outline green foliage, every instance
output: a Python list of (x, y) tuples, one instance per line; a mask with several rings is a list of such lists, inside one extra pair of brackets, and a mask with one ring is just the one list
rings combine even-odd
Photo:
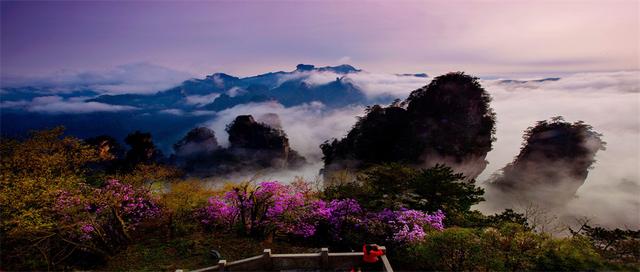
[(483, 190), (475, 186), (474, 181), (467, 181), (462, 174), (455, 174), (451, 168), (439, 164), (433, 168), (417, 170), (400, 164), (382, 164), (364, 170), (357, 176), (355, 181), (332, 184), (325, 189), (325, 198), (354, 198), (365, 208), (371, 210), (381, 210), (385, 208), (396, 209), (402, 207), (430, 212), (441, 210), (445, 212), (448, 224), (462, 222), (465, 215), (470, 212), (471, 206), (482, 201)]
[(1, 230), (4, 234), (11, 235), (24, 232), (39, 231), (56, 223), (51, 220), (48, 212), (53, 200), (53, 195), (57, 190), (77, 187), (86, 171), (84, 167), (87, 163), (97, 161), (96, 153), (90, 148), (86, 146), (78, 139), (71, 137), (62, 137), (63, 128), (56, 128), (51, 130), (33, 132), (30, 137), (22, 141), (7, 139), (0, 139), (0, 204), (2, 216)]
[(376, 105), (367, 108), (365, 116), (359, 118), (345, 138), (339, 140), (327, 141), (321, 145), (326, 172), (344, 169), (364, 169), (376, 164), (395, 162), (418, 165), (426, 162), (433, 158), (439, 159), (443, 157), (450, 158), (459, 163), (472, 158), (484, 157), (491, 149), (495, 131), (495, 115), (489, 104), (491, 100), (490, 96), (481, 86), (477, 78), (458, 72), (444, 75), (434, 78), (429, 85), (416, 90), (402, 103), (398, 101), (387, 107)]
[(478, 266), (485, 265), (483, 262), (492, 258), (486, 258), (478, 238), (473, 229), (450, 228), (438, 233), (430, 233), (427, 237), (424, 242), (409, 247), (405, 254), (408, 258), (410, 263), (417, 265), (411, 269), (459, 271), (476, 269)]
[(570, 271), (603, 269), (604, 265), (602, 257), (597, 253), (588, 240), (578, 237), (570, 238), (551, 239), (547, 240), (536, 261), (534, 269), (548, 271)]
[[(16, 263), (25, 263), (34, 255), (39, 255), (47, 247), (39, 241), (48, 237), (58, 224), (52, 215), (51, 210), (56, 194), (60, 190), (78, 188), (87, 170), (85, 166), (89, 163), (98, 161), (98, 157), (95, 151), (76, 138), (72, 137), (63, 137), (63, 128), (59, 127), (54, 129), (34, 132), (25, 140), (0, 139), (0, 218), (0, 231), (2, 235), (3, 252), (2, 256), (3, 262)], [(46, 267), (47, 262), (41, 259), (28, 261), (32, 265), (31, 269)]]
[(126, 166), (132, 169), (137, 165), (141, 163), (144, 164), (150, 164), (156, 162), (164, 157), (161, 151), (157, 149), (152, 139), (152, 135), (149, 133), (145, 133), (138, 131), (129, 134), (125, 139), (125, 143), (131, 147), (126, 154)]
[(137, 186), (141, 186), (145, 185), (150, 187), (154, 184), (160, 184), (169, 183), (182, 177), (183, 173), (174, 167), (173, 166), (154, 163), (150, 164), (139, 164), (129, 172), (125, 172), (124, 174), (119, 174), (113, 175), (113, 177), (120, 180), (125, 183)]
[[(2, 249), (2, 263), (7, 265), (2, 268), (25, 270), (58, 269), (73, 259), (77, 260), (86, 259), (88, 255), (104, 257), (113, 253), (115, 249), (129, 242), (128, 234), (133, 228), (129, 221), (126, 209), (134, 208), (122, 208), (129, 200), (121, 200), (117, 197), (126, 195), (122, 192), (114, 192), (107, 189), (96, 189), (103, 186), (107, 176), (98, 165), (107, 160), (115, 160), (106, 149), (102, 153), (99, 147), (105, 147), (99, 142), (95, 145), (88, 145), (85, 141), (72, 137), (64, 137), (62, 127), (49, 130), (35, 131), (27, 138), (20, 140), (1, 138), (0, 143), (0, 225)], [(124, 178), (136, 185), (130, 189), (137, 192), (143, 181), (147, 181), (149, 176), (168, 176), (158, 167), (135, 171)], [(65, 196), (69, 205), (61, 215), (61, 196)], [(89, 239), (87, 234), (80, 231), (83, 226), (89, 232), (104, 240)], [(113, 235), (118, 229), (125, 239), (120, 239)], [(126, 197), (134, 197), (132, 191)], [(129, 187), (123, 185), (126, 193)], [(113, 201), (109, 201), (109, 197), (115, 197)]]
[(195, 180), (190, 181), (180, 181), (171, 183), (168, 191), (161, 195), (161, 202), (170, 232), (170, 236), (181, 235), (198, 230), (201, 224), (194, 219), (194, 215), (197, 210), (206, 206), (208, 198), (217, 193), (207, 188), (200, 182)]
[(416, 150), (410, 148), (406, 144), (410, 137), (411, 133), (406, 110), (398, 106), (383, 107), (378, 105), (367, 107), (365, 117), (359, 117), (357, 122), (352, 129), (344, 139), (339, 141), (335, 140), (332, 143), (326, 142), (321, 146), (324, 156), (325, 166), (334, 162), (349, 163), (349, 160), (357, 160), (359, 165), (353, 165), (357, 168), (372, 164), (388, 162), (397, 162), (410, 161), (420, 154), (413, 154)]
[(441, 232), (433, 232), (428, 235), (423, 243), (408, 246), (400, 253), (407, 257), (406, 261), (398, 260), (405, 269), (459, 271), (470, 270), (477, 271), (498, 270), (503, 271), (530, 270), (553, 271), (572, 271), (602, 269), (606, 269), (604, 260), (585, 239), (577, 238), (553, 238), (549, 236), (528, 231), (518, 224), (505, 224), (498, 228), (448, 228)]
[(531, 229), (524, 214), (518, 213), (511, 209), (506, 209), (501, 213), (488, 216), (485, 220), (486, 224), (491, 226), (498, 227), (504, 224), (509, 223), (517, 224), (521, 226), (527, 230), (531, 230)]
[(571, 230), (574, 235), (584, 237), (590, 240), (599, 253), (608, 258), (616, 261), (616, 262), (640, 265), (640, 230), (625, 230), (617, 228), (615, 229), (606, 229), (602, 227), (594, 227), (584, 223), (579, 230), (575, 231)]
[(451, 168), (441, 165), (434, 166), (436, 167), (421, 170), (416, 178), (410, 182), (411, 186), (416, 194), (420, 197), (419, 201), (414, 205), (418, 209), (432, 211), (440, 209), (444, 211), (448, 216), (452, 216), (462, 214), (470, 210), (471, 206), (484, 200), (482, 197), (484, 190), (475, 186), (474, 181), (465, 181), (463, 174), (454, 174)]
[[(180, 175), (175, 169), (159, 164), (140, 163), (124, 172), (102, 173), (96, 165), (106, 160), (118, 160), (100, 140), (89, 146), (77, 138), (63, 136), (63, 128), (33, 132), (30, 137), (20, 140), (1, 138), (0, 143), (0, 239), (2, 246), (2, 268), (10, 270), (80, 269), (133, 270), (171, 270), (181, 268), (195, 268), (209, 265), (207, 250), (218, 249), (230, 260), (258, 255), (263, 247), (275, 248), (277, 252), (315, 251), (321, 241), (305, 239), (295, 240), (301, 249), (290, 244), (293, 240), (277, 236), (263, 245), (249, 229), (238, 237), (230, 232), (204, 232), (193, 215), (207, 204), (207, 197), (223, 192), (209, 190), (199, 181), (174, 182)], [(482, 189), (447, 167), (439, 165), (429, 169), (417, 169), (395, 163), (376, 165), (353, 175), (345, 174), (343, 178), (327, 187), (322, 194), (326, 200), (354, 198), (367, 210), (397, 209), (402, 207), (430, 212), (441, 209), (448, 215), (446, 225), (466, 226), (428, 232), (422, 242), (398, 245), (389, 252), (394, 268), (404, 270), (574, 270), (604, 270), (621, 269), (638, 270), (640, 231), (601, 228), (584, 225), (572, 237), (558, 238), (533, 232), (523, 215), (510, 210), (489, 217), (469, 208), (482, 200)], [(118, 191), (131, 192), (130, 196), (147, 195), (149, 190), (141, 187), (154, 182), (158, 185), (169, 185), (169, 190), (158, 191), (162, 213), (153, 213), (152, 220), (132, 221), (124, 207), (134, 199), (123, 201)], [(256, 200), (255, 189), (246, 184), (232, 184), (239, 198)], [(258, 214), (265, 212), (265, 205), (247, 206), (247, 224), (260, 221)], [(359, 242), (372, 237), (365, 233), (343, 229), (342, 238)], [(104, 177), (115, 176), (126, 183), (113, 190), (103, 188)], [(54, 207), (59, 206), (61, 192), (68, 192), (71, 201), (62, 214)], [(102, 250), (109, 264), (102, 266), (95, 254)], [(104, 212), (98, 217), (92, 206), (100, 206)], [(153, 154), (153, 149), (141, 148), (138, 153)], [(128, 239), (108, 234), (113, 229)], [(80, 233), (83, 226), (92, 229)]]

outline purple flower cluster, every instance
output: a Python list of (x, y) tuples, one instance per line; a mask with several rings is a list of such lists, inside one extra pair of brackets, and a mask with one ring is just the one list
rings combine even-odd
[[(109, 180), (103, 188), (97, 188), (83, 187), (76, 191), (60, 191), (52, 208), (55, 213), (60, 216), (61, 222), (67, 225), (76, 226), (75, 231), (69, 234), (71, 238), (77, 238), (82, 241), (86, 241), (92, 239), (97, 234), (96, 229), (118, 229), (111, 226), (112, 222), (118, 222), (122, 221), (127, 229), (134, 229), (142, 220), (156, 217), (161, 214), (159, 207), (149, 192), (142, 188), (135, 188), (130, 185), (121, 183), (116, 180)], [(112, 218), (115, 216), (119, 218)]]
[(428, 229), (443, 230), (444, 213), (440, 211), (430, 214), (415, 210), (403, 209), (397, 211), (385, 210), (378, 212), (365, 212), (355, 199), (336, 199), (329, 201), (316, 199), (300, 185), (285, 185), (275, 181), (261, 182), (254, 190), (241, 190), (237, 188), (226, 193), (221, 197), (210, 197), (209, 205), (200, 211), (201, 222), (212, 227), (223, 227), (228, 228), (240, 225), (246, 229), (260, 229), (266, 232), (272, 232), (303, 237), (310, 237), (316, 235), (319, 225), (325, 225), (327, 230), (333, 239), (338, 241), (350, 233), (365, 233), (374, 237), (381, 237), (388, 241), (401, 243), (418, 241), (424, 238)]
[(400, 243), (409, 243), (422, 240), (426, 235), (425, 228), (430, 228), (442, 231), (443, 227), (444, 213), (440, 211), (430, 214), (416, 210), (402, 209), (397, 211), (385, 210), (375, 213), (368, 213), (367, 220), (368, 225), (375, 226), (382, 230), (387, 234), (387, 240)]
[(106, 186), (102, 189), (98, 189), (96, 193), (102, 196), (103, 201), (97, 205), (99, 207), (96, 209), (99, 213), (103, 208), (110, 207), (117, 210), (115, 211), (133, 228), (144, 219), (157, 217), (160, 213), (160, 209), (148, 191), (141, 188), (135, 188), (129, 184), (125, 184), (113, 179), (108, 181)]
[(95, 229), (92, 224), (87, 223), (83, 225), (80, 228), (82, 235), (80, 236), (80, 240), (82, 241), (85, 241), (90, 239), (92, 238), (91, 234), (95, 231)]
[(200, 211), (201, 223), (215, 227), (232, 227), (244, 222), (244, 229), (262, 229), (266, 231), (273, 231), (284, 234), (291, 234), (306, 237), (314, 236), (316, 230), (317, 220), (314, 211), (316, 207), (316, 202), (307, 197), (303, 187), (282, 184), (274, 181), (267, 181), (259, 184), (254, 191), (245, 191), (238, 188), (225, 193), (223, 197), (210, 197), (209, 205)]

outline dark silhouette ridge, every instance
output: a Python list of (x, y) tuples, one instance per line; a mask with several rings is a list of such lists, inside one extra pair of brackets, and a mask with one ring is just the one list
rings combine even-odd
[(365, 116), (360, 118), (345, 138), (324, 143), (321, 147), (323, 151), (326, 173), (342, 169), (362, 169), (374, 164), (390, 162), (406, 163), (417, 167), (426, 168), (442, 163), (450, 166), (470, 179), (477, 177), (486, 166), (485, 156), (491, 149), (495, 131), (495, 115), (489, 105), (491, 99), (487, 92), (481, 87), (476, 78), (459, 72), (436, 77), (429, 85), (412, 92), (404, 102), (397, 101), (387, 107), (376, 105), (367, 108)]
[(198, 169), (209, 167), (208, 162), (212, 160), (216, 150), (220, 149), (220, 147), (215, 136), (215, 133), (211, 129), (203, 127), (197, 127), (188, 132), (180, 141), (173, 145), (174, 153), (173, 159), (174, 163), (189, 173)]
[(125, 139), (125, 143), (130, 146), (130, 150), (127, 151), (125, 158), (126, 164), (131, 168), (138, 164), (145, 164), (157, 162), (163, 159), (164, 156), (160, 150), (158, 150), (152, 139), (152, 135), (149, 133), (144, 133), (139, 131), (135, 131), (127, 136)]
[(263, 168), (294, 168), (302, 165), (306, 160), (290, 147), (288, 139), (285, 133), (282, 129), (272, 127), (262, 123), (256, 122), (251, 115), (239, 115), (232, 123), (227, 126), (227, 131), (229, 135), (230, 146), (227, 151), (241, 164), (251, 168), (255, 166)]
[(516, 201), (525, 204), (532, 203), (550, 208), (561, 207), (573, 198), (586, 179), (589, 171), (595, 161), (597, 151), (605, 149), (605, 143), (601, 139), (602, 135), (594, 131), (591, 126), (581, 121), (573, 123), (566, 122), (560, 117), (555, 117), (548, 121), (540, 121), (525, 131), (523, 145), (518, 155), (513, 162), (504, 167), (501, 174), (494, 177), (491, 183), (489, 183), (490, 189), (496, 190), (504, 200)]
[(299, 167), (306, 163), (306, 159), (290, 147), (288, 138), (279, 125), (279, 117), (272, 113), (261, 116), (267, 123), (258, 122), (250, 115), (241, 115), (236, 117), (234, 121), (227, 125), (230, 147), (222, 148), (218, 145), (214, 132), (207, 128), (196, 128), (192, 130), (179, 142), (174, 145), (175, 153), (172, 160), (190, 175), (197, 176), (206, 176), (221, 175), (236, 172), (242, 172), (257, 171), (267, 169), (291, 169)]

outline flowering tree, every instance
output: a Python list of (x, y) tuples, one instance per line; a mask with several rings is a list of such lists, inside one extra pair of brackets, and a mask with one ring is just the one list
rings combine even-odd
[(129, 242), (131, 238), (130, 232), (140, 225), (143, 220), (157, 217), (161, 212), (155, 200), (148, 190), (121, 183), (117, 180), (109, 180), (103, 188), (82, 187), (74, 191), (59, 191), (58, 196), (52, 209), (60, 224), (56, 234), (65, 242), (72, 245), (73, 250), (78, 249), (102, 255), (113, 253), (118, 247)]
[(366, 221), (368, 233), (375, 237), (379, 237), (388, 242), (397, 243), (410, 243), (422, 240), (429, 229), (442, 230), (444, 227), (442, 223), (445, 217), (441, 210), (432, 214), (428, 214), (421, 211), (415, 210), (402, 209), (395, 211), (386, 209), (382, 211), (374, 213), (368, 213)]
[[(275, 181), (260, 182), (257, 187), (251, 188), (247, 183), (239, 186), (219, 197), (210, 197), (208, 206), (202, 209), (200, 213), (201, 222), (208, 226), (213, 227), (231, 229), (237, 226), (244, 234), (263, 235), (278, 234), (295, 236), (308, 238), (313, 236), (329, 234), (331, 240), (339, 242), (356, 234), (366, 234), (368, 238), (394, 243), (406, 243), (422, 240), (429, 229), (443, 230), (444, 213), (440, 211), (430, 214), (415, 210), (402, 209), (395, 211), (387, 209), (379, 212), (368, 212), (362, 209), (359, 203), (353, 199), (336, 199), (327, 201), (315, 198), (313, 194), (309, 193), (308, 187), (300, 184), (285, 185)], [(318, 233), (319, 228), (328, 232)]]
[(225, 228), (239, 227), (240, 231), (246, 234), (259, 235), (268, 235), (273, 233), (292, 234), (307, 237), (314, 235), (316, 222), (320, 217), (316, 216), (319, 204), (310, 197), (308, 187), (303, 184), (284, 185), (278, 182), (269, 181), (260, 183), (257, 187), (253, 188), (247, 183), (237, 186), (220, 197), (210, 197), (209, 205), (200, 212), (201, 221), (206, 225)]

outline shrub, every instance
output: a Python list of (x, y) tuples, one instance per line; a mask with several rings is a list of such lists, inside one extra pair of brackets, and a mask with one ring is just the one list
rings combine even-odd
[(379, 212), (363, 210), (359, 203), (353, 199), (335, 199), (327, 202), (316, 198), (315, 194), (310, 193), (309, 186), (303, 183), (284, 185), (278, 182), (263, 182), (253, 189), (246, 183), (229, 191), (223, 196), (209, 198), (209, 205), (200, 211), (201, 221), (207, 226), (225, 229), (237, 228), (244, 234), (251, 234), (255, 236), (267, 236), (271, 234), (278, 234), (309, 238), (314, 236), (319, 239), (328, 238), (337, 244), (361, 244), (364, 239), (382, 241), (398, 244), (418, 241), (424, 238), (426, 229), (443, 229), (444, 214), (440, 211), (430, 214), (415, 210), (403, 209), (395, 211), (387, 209)]
[(302, 184), (284, 185), (278, 182), (261, 182), (257, 187), (253, 188), (250, 183), (244, 183), (227, 192), (221, 197), (210, 197), (208, 206), (200, 211), (201, 220), (205, 225), (230, 229), (237, 227), (241, 233), (256, 236), (265, 236), (276, 233), (287, 234), (293, 234), (308, 237), (314, 235), (316, 222), (321, 214), (317, 201), (310, 197), (310, 188)]
[(544, 234), (537, 234), (526, 229), (521, 224), (507, 223), (498, 228), (473, 229), (469, 228), (450, 228), (440, 232), (432, 232), (425, 236), (424, 240), (418, 243), (410, 244), (401, 250), (404, 258), (393, 259), (406, 269), (459, 271), (464, 270), (505, 270), (514, 271), (521, 270), (562, 271), (592, 270), (606, 268), (604, 260), (595, 251), (585, 238), (554, 238)]
[(448, 223), (461, 224), (466, 214), (470, 212), (470, 207), (482, 201), (483, 190), (475, 185), (473, 181), (466, 181), (463, 175), (454, 173), (451, 168), (441, 165), (426, 169), (417, 170), (400, 164), (385, 164), (372, 167), (360, 173), (354, 182), (346, 182), (329, 185), (325, 190), (325, 198), (354, 198), (367, 210), (399, 209), (403, 207), (428, 212), (435, 212), (440, 210), (447, 214)]
[[(73, 190), (79, 188), (84, 182), (84, 177), (87, 172), (86, 165), (99, 160), (96, 152), (77, 138), (71, 137), (63, 137), (63, 127), (50, 130), (33, 132), (28, 138), (21, 140), (0, 138), (0, 219), (0, 236), (2, 247), (2, 263), (7, 265), (4, 269), (52, 269), (54, 265), (62, 260), (51, 255), (48, 243), (58, 224), (51, 211), (59, 190)], [(39, 255), (43, 258), (32, 258)]]
[(105, 257), (114, 253), (133, 239), (131, 233), (145, 220), (160, 216), (160, 209), (155, 198), (146, 189), (122, 183), (116, 180), (109, 180), (103, 188), (92, 188), (84, 186), (74, 191), (63, 190), (59, 192), (52, 210), (59, 226), (53, 231), (62, 241), (72, 245), (76, 249)]
[(194, 213), (208, 205), (208, 198), (216, 192), (203, 186), (202, 182), (194, 180), (195, 181), (181, 181), (170, 183), (167, 192), (161, 194), (160, 202), (164, 211), (171, 236), (178, 234), (184, 234), (194, 230), (199, 226), (195, 220)]

